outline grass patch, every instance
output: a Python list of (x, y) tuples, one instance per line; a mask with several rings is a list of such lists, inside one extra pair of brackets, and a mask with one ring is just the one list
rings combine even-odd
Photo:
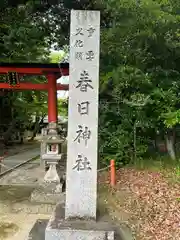
[(31, 161), (40, 160), (40, 155), (37, 156), (31, 159), (33, 160)]

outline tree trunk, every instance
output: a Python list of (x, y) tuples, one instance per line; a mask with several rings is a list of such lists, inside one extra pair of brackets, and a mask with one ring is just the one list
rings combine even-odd
[(8, 143), (10, 136), (11, 136), (12, 132), (14, 129), (16, 125), (16, 119), (14, 119), (11, 123), (11, 124), (5, 133), (3, 133), (3, 136), (5, 144)]
[(134, 155), (134, 161), (138, 160), (137, 159), (137, 145), (136, 141), (137, 127), (137, 121), (135, 120), (133, 128), (133, 141)]
[(165, 137), (166, 143), (166, 147), (169, 155), (172, 160), (175, 160), (176, 158), (175, 150), (174, 146), (175, 142), (175, 131), (173, 128), (172, 130), (168, 130), (166, 135)]
[(1, 138), (0, 140), (0, 158), (4, 156), (5, 149), (4, 142)]

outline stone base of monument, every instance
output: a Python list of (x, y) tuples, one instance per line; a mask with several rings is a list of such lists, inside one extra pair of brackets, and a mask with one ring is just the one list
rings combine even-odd
[(66, 220), (64, 219), (65, 213), (65, 203), (59, 203), (56, 207), (52, 216), (49, 221), (45, 219), (39, 219), (36, 221), (29, 234), (28, 240), (75, 240), (77, 239), (82, 240), (86, 239), (87, 240), (133, 240), (134, 238), (128, 234), (125, 233), (122, 226), (114, 224), (110, 218), (105, 214), (101, 213), (97, 220), (98, 221), (86, 220), (78, 220), (80, 219)]
[(120, 236), (118, 238), (117, 230), (115, 226), (110, 222), (112, 221), (104, 221), (103, 218), (99, 217), (100, 218), (96, 221), (90, 220), (83, 220), (77, 219), (69, 220), (65, 220), (64, 216), (65, 210), (62, 204), (58, 204), (52, 216), (47, 225), (45, 232), (45, 240), (73, 240), (77, 239), (96, 240), (108, 240), (121, 239)]

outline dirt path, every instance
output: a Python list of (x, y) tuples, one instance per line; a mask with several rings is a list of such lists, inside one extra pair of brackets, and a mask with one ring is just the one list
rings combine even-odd
[(26, 240), (28, 239), (28, 235), (32, 227), (38, 218), (39, 219), (49, 219), (50, 215), (44, 214), (32, 214), (26, 213), (12, 214), (8, 213), (10, 214), (3, 214), (1, 215), (0, 226), (0, 240)]
[[(16, 183), (21, 183), (21, 185), (5, 185), (0, 187), (0, 217), (1, 215), (0, 222), (0, 240), (27, 240), (27, 237), (30, 231), (37, 219), (49, 219), (56, 205), (44, 204), (34, 204), (30, 201), (30, 197), (32, 192), (36, 186), (37, 183), (32, 186), (32, 182), (35, 174), (35, 170), (29, 171), (27, 170), (26, 172), (21, 170), (19, 175), (17, 178), (18, 172), (16, 170), (14, 177), (18, 179), (16, 179)], [(9, 182), (13, 182), (10, 180), (14, 178), (8, 178)], [(25, 179), (29, 185), (25, 185)], [(4, 180), (7, 184), (7, 178), (6, 181)], [(24, 181), (24, 186), (23, 184)]]
[[(49, 219), (56, 205), (46, 204), (36, 204), (31, 202), (30, 199), (32, 191), (38, 186), (38, 180), (43, 178), (44, 174), (44, 170), (40, 165), (40, 161), (41, 160), (37, 159), (31, 162), (0, 178), (0, 229), (0, 240), (27, 240), (29, 233), (37, 219)], [(39, 143), (35, 144), (31, 144), (27, 151), (21, 151), (15, 155), (7, 157), (5, 160), (6, 163), (15, 161), (18, 162), (21, 160), (26, 160), (36, 155), (39, 150), (37, 147)]]
[(39, 141), (35, 140), (33, 141), (26, 141), (22, 144), (15, 144), (11, 146), (6, 147), (5, 152), (5, 157), (4, 155), (5, 159), (7, 157), (13, 156), (19, 153), (20, 152), (25, 151), (30, 149), (34, 149), (32, 148), (39, 146)]
[[(38, 177), (42, 175), (40, 172), (39, 163), (39, 158), (37, 160), (18, 169), (4, 176), (0, 180), (0, 217), (0, 240), (27, 240), (29, 232), (34, 224), (38, 218), (48, 219), (53, 209), (53, 205), (49, 207), (41, 205), (32, 205), (29, 200), (32, 191), (37, 184)], [(9, 149), (5, 159), (4, 159), (3, 163), (10, 167), (37, 155), (39, 154), (40, 147), (38, 142), (34, 142), (30, 143), (29, 142), (25, 144), (13, 146)], [(29, 187), (26, 185), (31, 185), (34, 184), (34, 187)]]

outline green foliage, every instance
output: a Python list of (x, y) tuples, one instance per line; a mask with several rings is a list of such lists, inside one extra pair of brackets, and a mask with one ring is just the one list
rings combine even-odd
[(16, 120), (22, 122), (24, 126), (30, 126), (32, 121), (33, 116), (39, 117), (43, 117), (46, 115), (47, 115), (48, 110), (47, 103), (47, 93), (42, 92), (30, 91), (27, 91), (23, 92), (17, 92), (13, 94), (12, 103), (12, 109), (14, 109), (15, 113), (14, 118), (16, 118)]
[(164, 124), (169, 128), (173, 128), (171, 127), (178, 125), (176, 124), (180, 123), (180, 110), (177, 110), (177, 111), (165, 113), (165, 114), (161, 116), (164, 117)]
[[(83, 9), (92, 8), (90, 9), (100, 8), (101, 4), (97, 4), (95, 0), (90, 2), (86, 0), (78, 1), (80, 0), (72, 1), (54, 1), (50, 4), (46, 1), (34, 1), (30, 0), (13, 2), (11, 1), (2, 0), (0, 4), (0, 62), (58, 62), (61, 60), (57, 54), (52, 54), (49, 56), (50, 51), (49, 50), (52, 46), (57, 49), (64, 49), (64, 44), (69, 44), (70, 9)], [(21, 94), (17, 93), (14, 93), (12, 98), (13, 108), (16, 113), (14, 116), (17, 120), (21, 119), (24, 123), (28, 123), (32, 114), (41, 116), (43, 112), (47, 112), (47, 98), (45, 101), (47, 94), (44, 95), (41, 100), (37, 100), (39, 93), (32, 92), (32, 97), (30, 92), (26, 91)], [(30, 82), (37, 82), (37, 78), (30, 78)], [(63, 114), (67, 114), (63, 107)]]
[[(63, 49), (69, 42), (70, 9), (101, 9), (101, 53), (100, 86), (100, 106), (99, 135), (100, 157), (107, 159), (114, 158), (120, 163), (134, 161), (144, 156), (150, 145), (157, 137), (157, 131), (162, 138), (172, 130), (176, 130), (179, 125), (180, 117), (179, 109), (180, 73), (179, 69), (180, 61), (180, 5), (178, 1), (162, 0), (155, 1), (151, 0), (128, 0), (90, 1), (86, 0), (64, 1), (53, 1), (50, 5), (48, 2), (27, 0), (22, 2), (18, 1), (11, 4), (6, 1), (1, 1), (0, 8), (0, 61), (17, 62), (41, 62), (46, 61), (59, 62), (59, 55), (53, 54), (49, 55), (49, 50), (52, 45), (57, 49)], [(27, 91), (22, 94), (14, 93), (13, 105), (19, 118), (29, 120), (32, 113), (41, 116), (47, 112), (47, 94), (31, 93)], [(59, 100), (59, 114), (67, 117), (67, 104)], [(38, 78), (31, 78), (31, 81), (45, 81)]]
[(139, 136), (135, 138), (136, 144), (136, 149), (134, 149), (134, 125), (137, 124), (136, 128), (137, 127), (143, 129), (151, 125), (151, 123), (142, 110), (145, 104), (147, 104), (148, 95), (148, 91), (145, 92), (144, 89), (147, 89), (150, 84), (149, 78), (139, 69), (122, 65), (109, 74), (109, 72), (106, 76), (102, 77), (101, 85), (100, 102), (100, 146), (101, 156), (105, 158), (114, 158), (118, 162), (129, 162), (133, 155), (136, 150), (136, 156), (141, 156), (145, 152), (147, 147), (146, 143), (143, 138)]
[(154, 1), (150, 0), (146, 1), (124, 0), (111, 0), (104, 3), (108, 11), (111, 9), (111, 27), (107, 29), (102, 30), (101, 64), (100, 113), (100, 136), (101, 156), (110, 159), (112, 154), (112, 148), (118, 162), (142, 157), (147, 150), (149, 145), (156, 137), (156, 132), (163, 136), (167, 132), (167, 128), (171, 128), (176, 127), (179, 123), (179, 102), (180, 78), (179, 66), (180, 46), (179, 42), (180, 38), (179, 30), (180, 18), (172, 1)]
[(51, 52), (50, 57), (50, 58), (51, 63), (60, 63), (63, 58), (63, 54), (62, 54), (58, 52)]
[(66, 99), (58, 99), (58, 113), (60, 116), (67, 117), (68, 115), (68, 100)]
[(109, 25), (109, 13), (106, 11), (102, 11), (104, 10), (103, 1), (91, 0), (92, 1), (86, 0), (72, 0), (50, 1), (52, 2), (38, 0), (34, 1), (30, 0), (26, 0), (21, 6), (28, 12), (29, 16), (31, 16), (32, 20), (36, 25), (38, 30), (40, 27), (44, 33), (46, 41), (49, 45), (53, 45), (54, 48), (58, 50), (63, 48), (63, 45), (69, 44), (69, 38), (70, 16), (70, 10), (72, 9), (85, 10), (89, 9), (93, 10), (97, 9), (102, 10), (101, 22), (103, 27)]
[(45, 35), (44, 30), (40, 27), (38, 27), (34, 21), (32, 16), (29, 12), (27, 7), (18, 5), (17, 8), (6, 8), (3, 12), (0, 17), (0, 61), (3, 62), (41, 62), (46, 60), (49, 54), (47, 41), (46, 43), (45, 39)]

